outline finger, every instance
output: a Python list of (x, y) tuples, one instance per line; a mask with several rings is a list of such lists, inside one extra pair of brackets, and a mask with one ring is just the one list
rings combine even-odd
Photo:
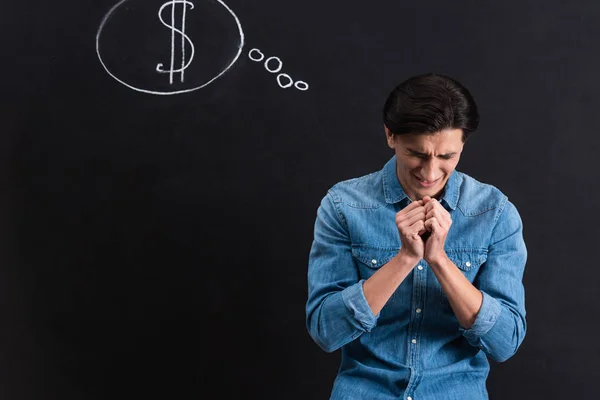
[(434, 217), (435, 217), (439, 219), (443, 218), (442, 213), (437, 207), (431, 209), (426, 212), (426, 219), (428, 219)]
[(425, 218), (426, 220), (431, 218), (437, 215), (436, 212), (436, 210), (429, 210), (426, 212), (426, 216)]
[(412, 209), (405, 213), (403, 209), (403, 211), (396, 214), (396, 223), (399, 224), (403, 222), (404, 221), (411, 219), (414, 215), (422, 213), (423, 213), (424, 215), (425, 211), (424, 207), (420, 206), (416, 206), (412, 208)]
[(425, 221), (425, 214), (424, 210), (420, 210), (420, 212), (415, 213), (411, 218), (405, 219), (399, 222), (398, 225), (401, 228), (407, 228), (411, 226), (418, 221)]
[(412, 228), (410, 229), (418, 229), (417, 233), (419, 236), (426, 232), (428, 230), (425, 228), (425, 224), (424, 221), (420, 220), (421, 221), (418, 221), (410, 227)]
[(444, 231), (436, 217), (433, 217), (424, 222), (427, 229), (431, 231), (434, 235), (438, 233), (444, 232)]
[(421, 213), (425, 213), (426, 212), (424, 207), (422, 206), (420, 207), (416, 207), (406, 214), (404, 215), (404, 219), (409, 219), (413, 217), (415, 215)]
[(434, 229), (437, 229), (434, 227), (434, 223), (437, 221), (435, 217), (433, 217), (431, 218), (426, 220), (424, 224), (425, 228), (429, 231), (433, 233), (435, 233)]
[(433, 201), (429, 201), (428, 203), (423, 206), (427, 209), (427, 211), (433, 210), (431, 209), (434, 209), (434, 203)]
[(422, 232), (426, 231), (423, 220), (419, 220), (404, 229), (404, 235), (407, 237), (417, 238)]
[[(451, 218), (449, 222), (444, 215), (439, 216), (441, 215), (440, 214), (438, 210), (433, 210), (428, 213), (427, 214), (425, 219), (426, 221), (435, 220), (441, 229), (445, 231), (448, 231), (450, 227), (451, 223)], [(428, 227), (431, 223), (427, 225)]]
[(420, 199), (419, 201), (415, 201), (411, 203), (407, 206), (398, 212), (396, 215), (408, 213), (415, 208), (423, 206), (423, 203)]
[(442, 214), (449, 214), (448, 212), (440, 202), (434, 199), (436, 201), (432, 202), (432, 206), (434, 209), (438, 209)]
[(415, 238), (416, 237), (420, 237), (423, 233), (427, 231), (425, 228), (424, 223), (424, 221), (420, 220), (413, 224), (410, 228), (414, 233)]
[(437, 205), (435, 208), (440, 211), (439, 212), (437, 216), (439, 224), (445, 229), (449, 229), (452, 223), (452, 219), (448, 210), (446, 210), (442, 204), (438, 202), (437, 201)]
[(451, 223), (451, 218), (449, 212), (444, 208), (440, 202), (434, 199), (429, 205), (428, 203), (427, 212), (428, 216), (431, 210), (432, 211), (438, 210), (432, 214), (436, 216), (440, 222), (442, 221), (446, 221), (447, 223)]
[(431, 208), (429, 209), (436, 207), (437, 205), (441, 205), (439, 201), (435, 198), (431, 198), (427, 203), (428, 208)]

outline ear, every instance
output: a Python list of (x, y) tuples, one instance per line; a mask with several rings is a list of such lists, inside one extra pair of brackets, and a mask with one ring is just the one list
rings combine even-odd
[(388, 145), (391, 149), (395, 149), (395, 141), (394, 134), (384, 125), (384, 129), (386, 137), (386, 140)]

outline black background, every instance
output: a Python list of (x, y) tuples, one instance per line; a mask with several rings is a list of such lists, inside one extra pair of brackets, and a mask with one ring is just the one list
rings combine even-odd
[[(118, 83), (105, 72), (96, 54), (95, 39), (101, 20), (117, 1), (5, 1), (0, 10), (1, 79), (0, 104), (1, 152), (0, 399), (51, 399), (222, 398), (327, 399), (339, 364), (339, 352), (327, 355), (312, 342), (305, 328), (306, 274), (314, 220), (319, 202), (333, 183), (379, 170), (393, 154), (386, 144), (379, 112), (389, 91), (402, 80), (425, 71), (449, 74), (468, 86), (481, 108), (481, 127), (466, 145), (458, 170), (500, 188), (521, 212), (529, 255), (525, 276), (528, 333), (517, 355), (502, 364), (493, 363), (488, 384), (491, 399), (526, 399), (599, 398), (599, 375), (598, 230), (600, 127), (600, 3), (596, 1), (277, 1), (228, 1), (244, 28), (247, 42), (239, 59), (227, 73), (203, 89), (177, 96), (157, 96), (136, 92)], [(283, 60), (283, 72), (308, 82), (310, 90), (280, 89), (273, 74), (247, 56), (253, 47)], [(156, 9), (141, 16), (156, 19)]]

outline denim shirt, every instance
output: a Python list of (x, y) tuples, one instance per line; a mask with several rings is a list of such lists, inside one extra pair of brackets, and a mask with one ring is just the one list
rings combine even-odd
[(486, 381), (489, 371), (488, 356), (500, 363), (512, 356), (523, 341), (526, 330), (524, 289), (522, 281), (527, 254), (522, 232), (522, 221), (516, 208), (503, 193), (493, 186), (479, 182), (466, 174), (454, 170), (447, 181), (441, 203), (450, 214), (452, 222), (445, 244), (445, 252), (454, 264), (483, 295), (483, 301), (474, 323), (468, 330), (461, 327), (438, 280), (425, 260), (420, 260), (390, 298), (378, 315), (373, 314), (363, 293), (363, 282), (399, 253), (401, 243), (394, 216), (411, 202), (398, 181), (395, 155), (380, 171), (334, 185), (323, 198), (317, 212), (308, 265), (308, 298), (306, 304), (306, 324), (312, 339), (327, 353), (341, 348), (341, 364), (332, 387), (331, 399), (436, 399), (482, 400), (488, 398)]

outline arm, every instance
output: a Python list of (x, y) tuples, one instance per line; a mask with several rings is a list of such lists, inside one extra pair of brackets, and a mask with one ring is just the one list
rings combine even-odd
[(322, 201), (317, 213), (314, 232), (314, 238), (309, 257), (308, 280), (308, 298), (306, 306), (306, 322), (308, 331), (315, 342), (325, 351), (331, 352), (354, 340), (363, 333), (371, 331), (376, 325), (380, 311), (400, 284), (409, 273), (416, 263), (412, 258), (400, 253), (381, 268), (367, 280), (361, 279), (351, 253), (351, 243), (346, 224), (336, 205), (331, 191)]
[(483, 299), (483, 295), (465, 276), (446, 254), (444, 246), (452, 221), (449, 213), (436, 199), (426, 196), (424, 199), (425, 207), (427, 211), (425, 225), (426, 229), (430, 230), (431, 234), (425, 245), (424, 258), (430, 265), (433, 272), (447, 296), (452, 309), (459, 323), (461, 328), (471, 328), (474, 324), (481, 307)]
[(499, 362), (504, 361), (513, 356), (524, 339), (526, 328), (524, 300), (524, 289), (522, 280), (527, 254), (522, 232), (522, 221), (514, 205), (505, 198), (496, 218), (496, 223), (492, 233), (486, 262), (481, 268), (473, 284), (469, 282), (443, 251), (443, 244), (452, 222), (448, 214), (437, 201), (426, 199), (428, 212), (425, 224), (432, 231), (432, 235), (426, 243), (425, 256), (448, 298), (451, 306), (460, 325), (460, 331), (470, 344), (481, 349), (489, 356)]
[(500, 212), (496, 225), (493, 231), (486, 262), (482, 267), (474, 283), (483, 296), (480, 310), (472, 326), (468, 329), (460, 329), (465, 338), (474, 346), (481, 348), (487, 355), (499, 362), (504, 361), (514, 355), (525, 337), (526, 329), (524, 288), (522, 280), (527, 257), (527, 252), (523, 237), (523, 227), (521, 219), (513, 204), (506, 200), (504, 207)]
[(440, 260), (432, 261), (430, 265), (440, 284), (461, 327), (467, 329), (472, 327), (480, 310), (483, 299), (483, 295), (481, 291), (474, 286), (451, 260), (445, 255)]

